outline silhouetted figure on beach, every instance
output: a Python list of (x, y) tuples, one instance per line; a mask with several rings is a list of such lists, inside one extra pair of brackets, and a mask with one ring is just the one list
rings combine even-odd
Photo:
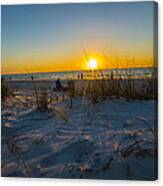
[(83, 79), (83, 73), (81, 73), (81, 79)]
[(31, 80), (35, 79), (33, 78), (35, 77), (31, 76)]
[(113, 80), (114, 78), (113, 71), (111, 71), (110, 79)]
[(56, 89), (59, 91), (63, 90), (63, 88), (59, 78), (56, 80)]

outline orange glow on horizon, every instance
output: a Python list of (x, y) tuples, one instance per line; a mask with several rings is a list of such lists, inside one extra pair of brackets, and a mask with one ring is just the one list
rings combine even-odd
[(133, 68), (140, 67), (150, 67), (155, 66), (156, 68), (156, 65), (154, 65), (154, 57), (148, 55), (148, 57), (145, 56), (133, 57), (118, 56), (118, 57), (114, 55), (104, 56), (100, 54), (93, 54), (95, 55), (90, 55), (89, 54), (88, 59), (82, 58), (73, 58), (65, 60), (64, 59), (60, 60), (54, 60), (49, 58), (49, 59), (30, 59), (30, 63), (28, 58), (21, 58), (23, 59), (15, 58), (10, 58), (2, 59), (2, 68), (1, 73), (4, 74), (20, 74), (48, 72), (57, 72), (72, 71), (76, 71), (100, 69), (124, 68), (128, 68), (133, 67)]

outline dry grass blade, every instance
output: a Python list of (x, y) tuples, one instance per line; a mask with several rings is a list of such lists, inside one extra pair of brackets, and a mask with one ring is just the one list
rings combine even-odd
[(68, 117), (64, 111), (56, 107), (51, 108), (50, 110), (54, 115), (58, 116), (64, 120), (66, 122), (68, 122)]
[(145, 119), (138, 117), (136, 117), (135, 120), (139, 120), (143, 122), (154, 135), (154, 130), (152, 129), (150, 125)]

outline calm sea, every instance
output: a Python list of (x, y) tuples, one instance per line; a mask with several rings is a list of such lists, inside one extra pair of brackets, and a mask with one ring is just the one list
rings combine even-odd
[(138, 78), (145, 77), (150, 77), (152, 74), (153, 70), (156, 71), (156, 69), (152, 68), (134, 68), (131, 73), (131, 69), (120, 69), (102, 70), (94, 72), (86, 71), (75, 71), (57, 72), (40, 73), (18, 74), (6, 75), (2, 75), (3, 78), (10, 80), (49, 80), (55, 80), (59, 78), (62, 80), (73, 79), (82, 79), (80, 78), (87, 79), (91, 79), (94, 74), (95, 72), (97, 76), (96, 77), (100, 79), (100, 78), (105, 77), (109, 77), (112, 73), (115, 77), (119, 73), (122, 77), (126, 75), (126, 73), (130, 73), (134, 75), (133, 76)]

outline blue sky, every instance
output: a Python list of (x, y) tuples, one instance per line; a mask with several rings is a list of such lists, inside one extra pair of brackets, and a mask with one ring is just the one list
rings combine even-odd
[[(119, 3), (71, 4), (58, 4), (36, 5), (16, 5), (2, 6), (2, 65), (3, 63), (2, 70), (5, 72), (10, 72), (13, 65), (19, 65), (20, 63), (27, 64), (33, 63), (33, 64), (38, 65), (39, 61), (46, 59), (53, 60), (54, 65), (59, 65), (59, 60), (62, 65), (74, 60), (78, 60), (82, 54), (81, 46), (84, 46), (90, 54), (104, 51), (110, 53), (117, 51), (120, 53), (138, 55), (147, 55), (152, 54), (153, 46), (152, 44), (153, 40), (153, 2), (152, 2), (123, 3)], [(43, 61), (39, 63), (42, 65)], [(18, 70), (13, 70), (14, 72)]]

